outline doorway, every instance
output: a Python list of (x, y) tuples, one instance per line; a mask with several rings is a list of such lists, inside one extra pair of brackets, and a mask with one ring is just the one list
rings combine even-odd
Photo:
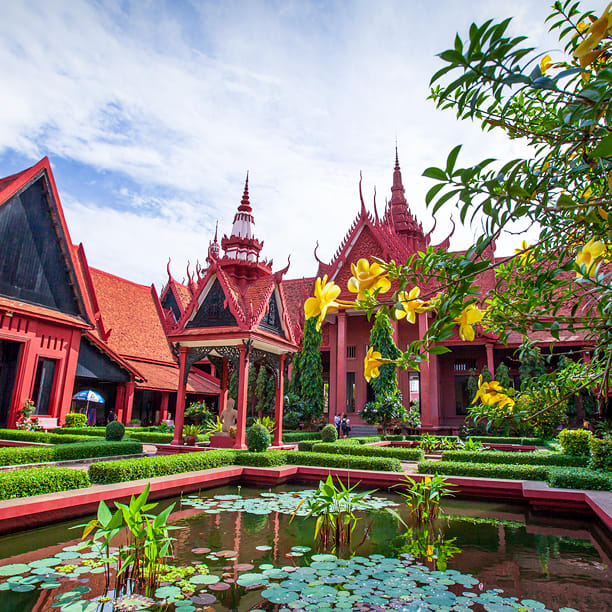
[(8, 421), (16, 379), (22, 343), (0, 339), (0, 427), (4, 428), (8, 426)]

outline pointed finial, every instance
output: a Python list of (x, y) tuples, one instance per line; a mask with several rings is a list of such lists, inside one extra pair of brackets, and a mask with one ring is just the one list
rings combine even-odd
[(217, 243), (218, 241), (218, 237), (217, 239), (218, 233), (218, 219), (216, 222), (215, 234), (214, 238), (214, 242)]
[(361, 213), (362, 215), (366, 214), (366, 209), (363, 197), (362, 190), (362, 172), (360, 171), (359, 192), (361, 204)]
[(396, 152), (395, 159), (395, 169), (398, 170), (399, 170), (399, 162), (398, 153), (397, 138), (396, 136), (395, 154)]
[(170, 269), (171, 258), (169, 257), (167, 265), (167, 271), (169, 279), (169, 281), (173, 279)]
[(238, 209), (240, 211), (251, 213), (252, 211), (250, 204), (249, 197), (248, 183), (249, 177), (249, 172), (247, 171), (246, 179), (245, 184), (242, 200), (240, 205)]

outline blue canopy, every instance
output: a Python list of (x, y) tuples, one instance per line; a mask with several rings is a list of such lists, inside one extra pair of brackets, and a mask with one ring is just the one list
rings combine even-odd
[(105, 403), (105, 399), (98, 393), (92, 390), (84, 390), (77, 393), (73, 398), (75, 400), (81, 400), (90, 402), (101, 403)]

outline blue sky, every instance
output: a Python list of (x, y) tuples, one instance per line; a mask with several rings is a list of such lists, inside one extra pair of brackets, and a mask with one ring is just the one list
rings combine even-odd
[[(478, 0), (343, 2), (187, 2), (89, 2), (50, 0), (0, 3), (1, 39), (0, 177), (16, 172), (49, 155), (73, 240), (84, 243), (90, 264), (139, 282), (162, 285), (168, 256), (176, 277), (182, 279), (187, 261), (203, 260), (217, 220), (221, 233), (229, 232), (248, 169), (257, 236), (265, 241), (263, 253), (281, 269), (292, 254), (291, 277), (313, 274), (316, 268), (312, 253), (318, 239), (320, 256), (329, 260), (359, 208), (358, 181), (362, 170), (365, 197), (370, 206), (375, 185), (380, 209), (390, 195), (395, 141), (397, 137), (406, 196), (427, 231), (434, 222), (424, 206), (424, 194), (431, 182), (420, 175), (429, 165), (442, 165), (453, 145), (464, 143), (464, 163), (490, 156), (509, 159), (521, 151), (520, 143), (507, 141), (502, 134), (482, 134), (474, 124), (457, 122), (451, 113), (437, 111), (427, 98), (429, 78), (441, 64), (435, 54), (451, 46), (456, 30), (465, 33), (471, 22), (515, 14), (514, 33), (527, 33), (546, 50), (552, 49), (543, 24), (550, 2), (543, 0), (516, 0), (511, 3)], [(463, 249), (479, 227), (458, 229), (451, 246)], [(450, 210), (440, 215), (433, 240), (445, 239), (450, 227)], [(503, 241), (500, 248), (510, 250), (520, 238)]]

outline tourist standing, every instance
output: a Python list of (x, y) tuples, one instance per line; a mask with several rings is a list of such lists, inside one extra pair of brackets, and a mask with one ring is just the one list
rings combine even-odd
[(346, 415), (347, 414), (343, 414), (341, 421), (341, 425), (342, 435), (343, 438), (348, 438), (351, 429), (350, 426), (350, 421)]
[(336, 414), (334, 417), (334, 424), (336, 428), (338, 437), (339, 439), (341, 436), (341, 419), (340, 415)]

